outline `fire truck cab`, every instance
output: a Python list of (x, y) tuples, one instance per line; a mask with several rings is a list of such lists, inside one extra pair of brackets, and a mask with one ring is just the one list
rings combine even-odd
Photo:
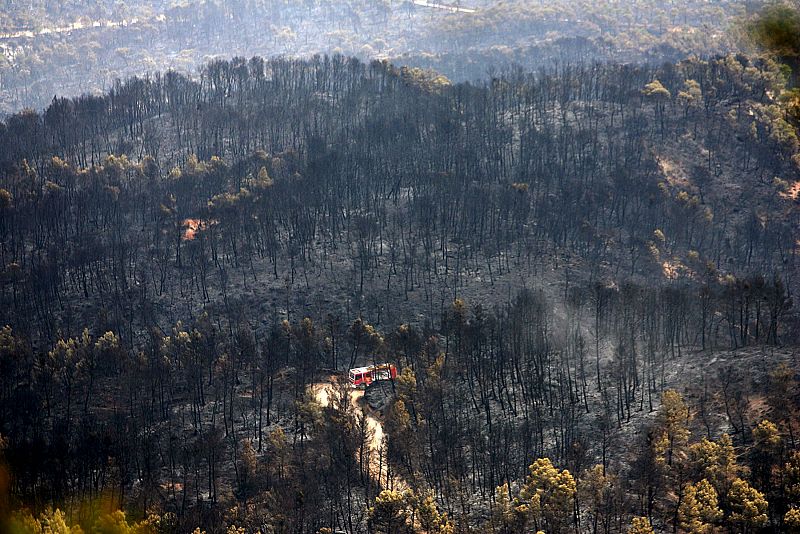
[(397, 376), (397, 369), (393, 364), (386, 363), (377, 365), (350, 369), (349, 374), (349, 383), (354, 387), (367, 386), (373, 382), (383, 380), (394, 380)]

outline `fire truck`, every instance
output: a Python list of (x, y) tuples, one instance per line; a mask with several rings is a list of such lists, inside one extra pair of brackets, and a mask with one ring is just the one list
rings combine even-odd
[(354, 387), (367, 386), (376, 381), (385, 380), (394, 380), (397, 376), (397, 368), (392, 364), (384, 363), (382, 364), (350, 369), (349, 374), (349, 378), (350, 384)]

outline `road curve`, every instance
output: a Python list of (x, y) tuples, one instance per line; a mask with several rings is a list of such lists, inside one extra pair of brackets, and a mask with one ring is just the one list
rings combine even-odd
[[(386, 440), (382, 423), (379, 419), (364, 410), (360, 401), (364, 395), (364, 390), (352, 389), (348, 391), (350, 403), (356, 414), (364, 415), (370, 437), (368, 445), (368, 468), (370, 478), (380, 487), (403, 491), (408, 488), (406, 481), (389, 472), (386, 455)], [(331, 381), (315, 383), (309, 387), (316, 401), (325, 408), (330, 405), (330, 397), (333, 392), (333, 377)]]

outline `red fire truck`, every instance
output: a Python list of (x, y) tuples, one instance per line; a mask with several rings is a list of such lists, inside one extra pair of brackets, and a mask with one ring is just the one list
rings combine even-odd
[(349, 374), (349, 378), (350, 384), (354, 387), (367, 386), (373, 382), (383, 380), (394, 380), (397, 376), (397, 368), (392, 364), (384, 363), (382, 364), (350, 369)]

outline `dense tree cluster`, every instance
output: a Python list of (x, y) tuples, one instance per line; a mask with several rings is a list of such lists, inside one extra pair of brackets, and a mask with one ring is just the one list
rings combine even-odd
[(781, 99), (784, 103), (787, 113), (797, 126), (800, 122), (800, 7), (790, 3), (786, 4), (769, 4), (756, 16), (751, 19), (746, 27), (747, 33), (752, 43), (767, 53), (775, 57), (785, 65), (789, 79), (789, 90), (782, 93)]

